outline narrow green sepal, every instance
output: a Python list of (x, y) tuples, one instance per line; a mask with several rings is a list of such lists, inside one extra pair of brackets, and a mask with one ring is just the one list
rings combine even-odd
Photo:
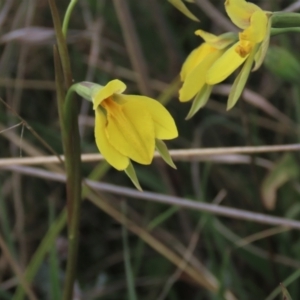
[(214, 86), (205, 84), (202, 88), (198, 93), (192, 103), (191, 109), (185, 119), (187, 120), (193, 117), (199, 110), (201, 108), (206, 104), (211, 94), (212, 88)]
[(280, 28), (293, 27), (299, 27), (300, 25), (300, 15), (299, 13), (287, 12), (274, 12), (272, 15), (271, 19), (272, 21), (272, 27)]
[(128, 167), (124, 170), (126, 174), (130, 179), (134, 185), (139, 191), (143, 191), (140, 185), (133, 166), (131, 162), (130, 161)]
[(93, 96), (101, 89), (104, 87), (100, 85), (90, 82), (85, 81), (83, 82), (77, 83), (73, 85), (72, 86), (71, 88), (79, 95), (85, 99), (89, 101), (92, 101)]
[[(192, 20), (198, 22), (200, 22), (198, 18), (193, 14), (190, 11), (182, 1), (183, 0), (167, 0), (181, 12), (186, 16)], [(192, 1), (187, 1), (190, 2)]]
[(257, 47), (252, 51), (252, 52), (248, 58), (246, 59), (245, 63), (242, 68), (242, 69), (239, 74), (236, 78), (233, 84), (228, 98), (227, 105), (227, 110), (230, 110), (235, 105), (242, 93), (250, 73)]
[(266, 54), (268, 50), (270, 39), (271, 24), (271, 20), (269, 19), (267, 27), (267, 31), (265, 39), (262, 42), (256, 54), (255, 55), (255, 63), (254, 67), (252, 71), (255, 71), (260, 68), (265, 58)]
[(173, 161), (169, 153), (168, 149), (166, 145), (162, 140), (156, 139), (155, 138), (155, 143), (156, 149), (160, 154), (164, 161), (170, 166), (175, 169), (177, 169), (176, 166)]

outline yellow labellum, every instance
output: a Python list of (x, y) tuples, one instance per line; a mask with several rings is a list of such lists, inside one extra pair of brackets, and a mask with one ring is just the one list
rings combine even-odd
[(106, 86), (101, 89), (97, 92), (96, 96), (93, 97), (93, 108), (94, 110), (100, 105), (102, 101), (108, 98), (114, 94), (121, 93), (126, 90), (126, 86), (122, 81), (118, 80), (113, 80), (109, 82), (108, 82)]
[(247, 58), (249, 54), (242, 56), (236, 51), (237, 47), (240, 46), (240, 42), (238, 42), (228, 49), (212, 66), (208, 71), (206, 77), (206, 83), (210, 85), (213, 85), (218, 83), (224, 80), (243, 63)]
[(168, 111), (157, 101), (148, 97), (132, 95), (125, 95), (119, 94), (127, 88), (124, 83), (118, 80), (113, 80), (101, 89), (93, 96), (93, 100), (96, 117), (95, 120), (95, 135), (97, 147), (107, 161), (114, 167), (119, 170), (124, 170), (128, 168), (130, 159), (142, 164), (150, 164), (153, 158), (155, 147), (155, 139), (173, 139), (178, 135), (175, 123)]
[(251, 16), (250, 21), (250, 26), (241, 33), (240, 34), (240, 40), (247, 40), (253, 43), (261, 43), (266, 36), (267, 32), (268, 18), (265, 12), (263, 11), (257, 11)]

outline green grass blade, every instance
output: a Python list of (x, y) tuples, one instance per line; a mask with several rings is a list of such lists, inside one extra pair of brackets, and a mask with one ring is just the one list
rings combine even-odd
[[(137, 296), (136, 294), (134, 280), (134, 276), (130, 260), (130, 249), (128, 241), (128, 232), (126, 227), (122, 225), (122, 236), (123, 244), (124, 252), (123, 250), (124, 255), (125, 269), (126, 273), (126, 277), (128, 293), (128, 299), (131, 300), (137, 300)], [(126, 215), (126, 203), (124, 202), (123, 201), (122, 206), (123, 214)]]
[[(299, 279), (300, 275), (300, 269), (298, 269), (288, 277), (282, 282), (282, 285), (286, 288), (295, 281)], [(282, 292), (282, 288), (283, 287), (279, 286), (278, 287), (271, 292), (271, 294), (264, 300), (272, 300)]]
[[(66, 225), (66, 216), (67, 218), (66, 210), (63, 210), (59, 216), (56, 220), (51, 226), (39, 246), (31, 260), (25, 272), (25, 280), (29, 283), (31, 283), (45, 257), (46, 253), (48, 253), (52, 246), (56, 238), (61, 231)], [(23, 288), (19, 286), (12, 300), (24, 300), (24, 292)]]
[(160, 214), (155, 218), (148, 224), (147, 229), (150, 231), (154, 229), (154, 228), (158, 226), (162, 223), (164, 222), (169, 218), (175, 213), (178, 211), (179, 207), (177, 206), (173, 206), (171, 207)]
[[(51, 299), (61, 299), (62, 297), (59, 276), (60, 270), (59, 265), (56, 248), (55, 244), (55, 240), (54, 239), (52, 246), (52, 248), (50, 252), (49, 262), (50, 280), (50, 287), (51, 285), (50, 295)], [(49, 202), (49, 226), (50, 228), (52, 223), (53, 224), (55, 220), (54, 209), (53, 204)]]

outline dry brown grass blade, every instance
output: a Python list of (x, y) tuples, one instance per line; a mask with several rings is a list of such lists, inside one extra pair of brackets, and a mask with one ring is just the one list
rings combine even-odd
[[(233, 163), (237, 162), (244, 163), (249, 163), (249, 157), (241, 156), (231, 156), (229, 155), (252, 154), (278, 152), (296, 152), (300, 150), (300, 144), (288, 144), (286, 145), (258, 146), (232, 147), (216, 148), (201, 148), (170, 150), (169, 152), (173, 159), (179, 161), (186, 161), (197, 160), (201, 161), (205, 160), (211, 161)], [(44, 165), (60, 163), (57, 156), (40, 156), (38, 152), (29, 144), (24, 142), (20, 143), (20, 138), (13, 134), (11, 135), (5, 135), (8, 139), (12, 139), (17, 145), (21, 146), (26, 152), (36, 157), (8, 158), (4, 158), (0, 159), (0, 167), (14, 165)], [(98, 153), (93, 153), (89, 154), (82, 154), (82, 162), (96, 162), (104, 159), (102, 155)], [(264, 159), (257, 159), (256, 164), (269, 169), (273, 164), (269, 161)], [(160, 157), (159, 153), (155, 152), (154, 155), (155, 158)], [(64, 156), (60, 155), (61, 160), (64, 160)], [(0, 130), (3, 128), (0, 123)]]
[[(14, 173), (16, 174), (12, 174), (12, 196), (14, 205), (15, 215), (15, 223), (14, 228), (17, 241), (19, 245), (19, 255), (21, 264), (25, 264), (27, 260), (28, 253), (26, 240), (24, 232), (25, 224), (25, 212), (23, 203), (22, 199), (23, 193), (23, 187), (22, 187), (20, 174)], [(21, 79), (21, 80), (25, 77), (25, 73), (27, 68), (27, 61), (29, 52), (29, 48), (25, 45), (21, 45), (19, 49), (19, 55), (17, 59), (16, 57), (17, 63), (16, 78)], [(21, 98), (24, 90), (18, 88), (14, 88), (11, 99), (9, 97), (10, 104), (14, 111), (19, 112), (20, 110)], [(28, 27), (32, 21), (36, 8), (36, 0), (32, 0), (26, 8), (25, 13), (25, 18), (23, 26)], [(11, 143), (10, 151), (13, 156), (19, 151), (18, 147), (13, 143)], [(22, 128), (21, 137), (22, 138), (23, 133), (26, 122), (23, 121), (24, 125)], [(11, 124), (13, 120), (9, 119), (9, 123)]]
[[(2, 124), (0, 122), (0, 131), (2, 131), (2, 132), (1, 136), (4, 137), (15, 145), (21, 149), (26, 153), (31, 156), (37, 156), (46, 155), (44, 154), (46, 153), (34, 146), (23, 137), (22, 140), (15, 132), (9, 131), (3, 131), (7, 128)], [(45, 165), (45, 167), (52, 171), (61, 173), (62, 172), (62, 168), (58, 166), (52, 165)]]
[(291, 4), (282, 11), (289, 12), (294, 12), (300, 10), (300, 2), (299, 0), (297, 1), (296, 2)]
[[(215, 229), (220, 232), (223, 236), (234, 244), (235, 244), (240, 241), (244, 239), (243, 238), (237, 235), (226, 228), (219, 220), (215, 220), (214, 225)], [(300, 268), (300, 263), (298, 260), (290, 258), (286, 256), (278, 254), (272, 254), (272, 260), (277, 263), (286, 266), (293, 268)], [(249, 243), (242, 246), (246, 249), (245, 250), (255, 255), (264, 259), (269, 260), (270, 258), (270, 253), (267, 251), (263, 249)]]
[[(142, 235), (143, 235), (144, 233), (143, 229), (141, 232), (139, 228), (135, 228), (136, 223), (131, 223), (132, 226), (128, 228), (130, 229), (134, 232), (138, 234), (138, 233)], [(58, 174), (51, 178), (53, 180), (63, 181), (64, 180), (64, 176)], [(205, 274), (205, 279), (210, 278), (210, 282), (211, 280), (211, 279), (206, 272), (200, 272), (204, 274)], [(118, 211), (117, 211), (117, 215), (115, 215), (116, 212), (113, 212), (114, 216), (119, 217), (121, 213)], [(109, 203), (103, 203), (104, 207), (107, 205), (111, 206), (110, 205)], [(141, 196), (145, 194), (147, 194), (147, 192), (145, 193), (137, 193)], [(186, 273), (189, 274), (191, 276), (193, 276), (194, 272), (190, 273), (192, 274)], [(92, 185), (92, 183), (93, 182), (89, 181), (89, 184)], [(115, 191), (116, 187), (111, 190)], [(268, 216), (265, 216), (264, 219), (268, 218)], [(38, 174), (30, 174), (35, 176)], [(42, 173), (44, 172), (45, 174), (45, 171), (42, 171)], [(99, 185), (99, 183), (95, 183), (98, 185)], [(96, 198), (99, 196), (95, 196)], [(175, 259), (176, 261), (176, 257), (175, 255)], [(102, 205), (101, 208), (103, 209)], [(95, 199), (94, 199), (95, 201), (97, 200)], [(121, 220), (123, 219), (121, 218), (120, 218)], [(128, 189), (123, 189), (126, 190)], [(149, 193), (152, 194), (154, 193)], [(143, 238), (142, 236), (140, 237)], [(42, 175), (41, 177), (43, 177)], [(96, 187), (95, 185), (94, 187)], [(138, 195), (137, 196), (138, 198)], [(147, 231), (146, 232), (147, 234)], [(181, 259), (180, 260), (181, 262)]]
[(278, 226), (280, 227), (270, 228), (266, 230), (255, 233), (240, 240), (236, 242), (236, 246), (239, 247), (243, 247), (258, 240), (266, 238), (277, 234), (285, 232), (290, 230), (289, 228)]
[(44, 90), (50, 90), (55, 91), (55, 85), (54, 81), (38, 80), (15, 79), (9, 78), (0, 78), (0, 85), (1, 87), (12, 88), (19, 89), (17, 88), (24, 89)]
[[(256, 124), (260, 127), (270, 130), (276, 133), (280, 133), (282, 134), (294, 136), (294, 134), (298, 134), (300, 132), (299, 128), (295, 127), (296, 126), (286, 124), (282, 124), (282, 122), (272, 120), (270, 118), (257, 115), (253, 116), (255, 115), (250, 114), (249, 116), (250, 117), (245, 120), (245, 122), (252, 122), (254, 116)], [(232, 109), (228, 111), (226, 111), (226, 105), (212, 99), (211, 98), (205, 107), (214, 111), (227, 117), (231, 117), (236, 118), (240, 120), (241, 116), (241, 110), (236, 106)]]
[(21, 269), (17, 263), (14, 259), (10, 252), (10, 251), (6, 245), (5, 241), (4, 240), (0, 234), (0, 247), (2, 251), (2, 253), (6, 258), (8, 262), (18, 279), (20, 283), (23, 287), (26, 293), (30, 300), (38, 300), (38, 298), (36, 297), (31, 289), (25, 280)]
[[(89, 19), (89, 24), (86, 26), (90, 29), (92, 37), (91, 39), (90, 50), (88, 61), (88, 68), (86, 73), (85, 80), (86, 81), (92, 82), (94, 78), (96, 70), (96, 66), (98, 58), (100, 55), (102, 47), (102, 42), (101, 44), (102, 39), (104, 23), (103, 19), (99, 18), (93, 21)], [(90, 105), (89, 101), (83, 101), (81, 105), (80, 112), (80, 117), (87, 118)], [(85, 123), (79, 123), (79, 129), (81, 137), (83, 137), (85, 132)]]
[[(289, 126), (295, 126), (294, 122), (274, 106), (266, 99), (260, 95), (248, 89), (245, 89), (242, 95), (243, 99), (250, 104), (260, 109), (270, 116), (271, 116), (284, 124), (288, 125)], [(217, 86), (213, 89), (213, 93), (228, 96), (230, 92), (232, 85), (222, 84)]]
[(14, 0), (6, 0), (5, 4), (2, 6), (0, 14), (0, 27), (2, 27), (3, 23), (6, 21), (9, 11), (11, 8), (14, 2)]
[(181, 64), (183, 59), (176, 42), (176, 34), (171, 30), (169, 25), (165, 18), (164, 13), (162, 7), (162, 2), (158, 0), (149, 0), (144, 2), (152, 18), (153, 22), (157, 29), (157, 34), (159, 35), (160, 39), (164, 46), (168, 62), (169, 70), (170, 75), (178, 73)]
[[(233, 154), (227, 155), (219, 155), (201, 156), (194, 158), (188, 158), (184, 160), (190, 162), (209, 162), (223, 164), (228, 164), (232, 165), (237, 164), (251, 164), (252, 160), (251, 156), (247, 155)], [(36, 165), (57, 164), (58, 160), (53, 156), (44, 156), (40, 157), (34, 157), (12, 158), (4, 158), (0, 159), (0, 168), (4, 166), (21, 165)], [(273, 163), (265, 158), (255, 157), (254, 164), (258, 166), (269, 170), (273, 167)], [(105, 159), (101, 156), (97, 157), (93, 154), (86, 154), (81, 155), (82, 163), (102, 161)], [(158, 153), (154, 153), (154, 158), (161, 159)], [(173, 160), (177, 161), (176, 156), (173, 156)], [(60, 159), (64, 160), (63, 155)]]
[[(191, 236), (189, 243), (185, 252), (183, 256), (183, 258), (180, 264), (180, 269), (178, 266), (177, 268), (173, 274), (169, 277), (164, 286), (157, 300), (164, 300), (167, 296), (170, 290), (173, 285), (180, 277), (185, 267), (189, 264), (195, 266), (191, 263), (191, 259), (193, 255), (193, 253), (199, 240), (202, 221), (198, 221), (198, 222)], [(214, 277), (211, 279), (215, 281)]]
[[(196, 283), (211, 291), (216, 293), (218, 290), (218, 285), (216, 282), (212, 282), (211, 277), (207, 277), (201, 273), (196, 269), (190, 265), (183, 266), (182, 262), (182, 258), (158, 240), (147, 231), (131, 220), (127, 218), (117, 209), (104, 200), (94, 193), (90, 193), (88, 197), (91, 202), (109, 215), (138, 236), (143, 240), (151, 247), (170, 261), (179, 268), (185, 273)], [(232, 300), (236, 299), (234, 295), (229, 291), (225, 291), (225, 299)], [(208, 273), (212, 274), (207, 270)]]
[[(197, 211), (201, 211), (216, 215), (247, 221), (250, 221), (262, 224), (282, 226), (288, 227), (294, 229), (300, 230), (300, 221), (273, 216), (229, 207), (220, 206), (213, 204), (198, 202), (184, 198), (172, 196), (151, 192), (141, 192), (131, 188), (121, 187), (116, 185), (89, 180), (85, 180), (85, 183), (90, 187), (96, 190), (126, 197), (142, 200), (177, 206)], [(22, 174), (56, 181), (61, 182), (65, 182), (66, 178), (64, 174), (55, 173), (36, 168), (19, 166), (6, 166), (8, 167), (3, 167), (3, 169), (21, 173)]]
[(133, 22), (134, 19), (131, 14), (127, 0), (113, 0), (117, 15), (119, 19), (120, 25), (122, 29), (125, 42), (126, 46), (133, 68), (138, 75), (137, 77), (137, 81), (140, 91), (144, 94), (150, 96), (152, 95), (152, 91), (149, 85), (149, 80), (147, 66), (136, 30), (135, 26)]
[[(12, 51), (14, 48), (16, 46), (10, 43), (8, 44), (7, 44), (2, 52), (0, 60), (0, 77), (7, 77), (12, 71), (13, 66), (9, 63), (14, 60), (13, 56), (14, 51)], [(11, 24), (11, 30), (14, 30), (22, 26), (21, 24), (24, 23), (25, 16), (24, 11), (26, 11), (26, 7), (27, 3), (23, 1), (18, 3), (21, 3), (19, 4), (17, 12), (14, 14), (14, 18)]]
[[(111, 75), (112, 77), (116, 77), (121, 78), (135, 82), (137, 82), (138, 74), (137, 72), (129, 69), (122, 66), (116, 65), (113, 62), (109, 61), (98, 60), (97, 63), (97, 67), (101, 70)], [(151, 89), (154, 90), (161, 92), (165, 91), (166, 89), (169, 85), (164, 82), (157, 79), (149, 79), (148, 83)], [(0, 80), (0, 85), (1, 83), (1, 78)]]
[(221, 13), (220, 13), (219, 9), (215, 8), (211, 1), (207, 0), (195, 0), (195, 2), (202, 10), (206, 15), (208, 17), (223, 30), (233, 31), (237, 31), (237, 28), (230, 22), (228, 18), (227, 18)]

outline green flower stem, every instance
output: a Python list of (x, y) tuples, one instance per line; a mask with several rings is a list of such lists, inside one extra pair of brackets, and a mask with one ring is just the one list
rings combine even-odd
[(54, 48), (55, 76), (60, 123), (62, 134), (62, 139), (65, 157), (65, 164), (67, 179), (66, 187), (67, 191), (68, 230), (68, 256), (66, 274), (63, 296), (63, 300), (69, 300), (73, 299), (73, 291), (76, 274), (79, 235), (78, 231), (80, 218), (81, 198), (81, 174), (80, 167), (81, 163), (80, 158), (80, 141), (78, 125), (78, 112), (77, 103), (72, 101), (73, 92), (68, 92), (65, 98), (65, 88), (69, 89), (72, 84), (72, 76), (69, 57), (65, 37), (62, 31), (61, 24), (57, 8), (54, 0), (49, 0), (50, 7), (57, 39), (58, 51)]
[[(64, 109), (65, 93), (63, 85), (64, 79), (62, 73), (61, 67), (61, 63), (58, 51), (56, 44), (53, 48), (54, 63), (55, 75), (56, 88), (57, 100), (58, 110), (60, 125), (62, 133), (63, 141), (65, 136), (67, 136), (67, 134), (65, 131), (64, 120), (63, 113)], [(65, 144), (63, 143), (64, 153), (65, 151)]]
[(64, 91), (62, 84), (62, 73), (60, 69), (58, 52), (54, 48), (54, 56), (56, 80), (56, 85), (59, 113), (62, 131), (62, 137), (65, 156), (65, 163), (67, 178), (67, 198), (68, 220), (68, 255), (66, 275), (63, 297), (63, 300), (71, 300), (73, 295), (73, 289), (76, 276), (76, 271), (78, 251), (79, 235), (78, 231), (79, 229), (81, 202), (81, 172), (80, 167), (81, 163), (80, 158), (80, 141), (78, 125), (78, 112), (77, 103), (73, 101), (73, 95), (74, 91), (72, 87), (69, 89), (64, 101), (63, 103)]
[(299, 13), (283, 12), (274, 12), (272, 15), (272, 27), (282, 28), (289, 27), (299, 27), (300, 25), (300, 15)]
[(74, 8), (78, 1), (79, 0), (71, 0), (66, 11), (65, 16), (63, 22), (62, 31), (65, 38), (66, 38), (68, 28), (70, 17)]
[(287, 27), (285, 28), (271, 28), (271, 36), (273, 36), (285, 33), (290, 33), (294, 32), (295, 33), (299, 33), (300, 31), (300, 27)]

